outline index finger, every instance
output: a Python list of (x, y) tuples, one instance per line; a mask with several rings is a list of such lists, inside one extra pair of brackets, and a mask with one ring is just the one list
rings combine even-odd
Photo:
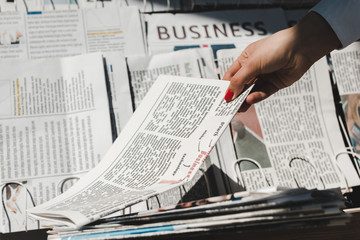
[(241, 53), (241, 54), (232, 64), (228, 69), (224, 75), (222, 79), (225, 80), (231, 80), (232, 77), (240, 70), (242, 66), (242, 62), (244, 62), (245, 58), (243, 55), (243, 53)]

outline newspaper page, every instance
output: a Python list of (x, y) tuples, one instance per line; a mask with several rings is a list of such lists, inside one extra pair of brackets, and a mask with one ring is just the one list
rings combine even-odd
[(145, 48), (142, 25), (140, 19), (138, 9), (134, 7), (127, 7), (123, 8), (101, 8), (61, 11), (37, 12), (28, 13), (18, 12), (0, 12), (0, 22), (1, 26), (0, 33), (1, 44), (0, 48), (1, 58), (30, 58), (59, 57), (82, 54), (88, 52), (106, 52), (119, 51), (125, 55), (132, 54), (145, 54)]
[[(156, 54), (149, 56), (140, 55), (136, 56), (135, 55), (127, 57), (128, 68), (130, 73), (130, 81), (134, 96), (135, 107), (137, 107), (156, 79), (161, 74), (174, 75), (190, 77), (207, 78), (219, 79), (214, 69), (216, 69), (211, 48), (197, 48), (193, 49), (180, 50), (175, 52)], [(227, 161), (235, 159), (235, 151), (232, 143), (231, 130), (227, 128), (216, 145), (214, 150), (210, 154), (203, 168), (204, 172), (200, 172), (195, 176), (191, 182), (184, 185), (182, 189), (171, 190), (149, 200), (148, 203), (149, 208), (157, 208), (160, 206), (167, 206), (184, 200), (188, 201), (205, 197), (212, 194), (224, 194), (232, 192), (226, 185), (228, 184), (222, 175), (222, 161)], [(197, 187), (202, 184), (205, 185), (201, 188)]]
[[(204, 48), (200, 49), (190, 49), (167, 53), (157, 54), (150, 57), (132, 56), (128, 58), (129, 71), (135, 79), (131, 78), (132, 85), (135, 99), (143, 99), (138, 94), (139, 92), (144, 94), (148, 91), (149, 87), (160, 73), (192, 77), (213, 78), (217, 78), (213, 56), (210, 48)], [(182, 188), (169, 190), (155, 198), (149, 199), (148, 206), (150, 209), (174, 204), (180, 201), (188, 201), (201, 198), (205, 196), (218, 195), (225, 194), (233, 191), (226, 186), (228, 184), (223, 175), (221, 161), (227, 161), (230, 159), (235, 159), (235, 152), (231, 142), (231, 133), (228, 127), (224, 132), (217, 144), (206, 160), (202, 170), (190, 182), (185, 184)], [(142, 86), (135, 89), (136, 86)], [(142, 210), (145, 208), (139, 208)]]
[(285, 16), (282, 9), (248, 9), (244, 10), (234, 10), (192, 13), (162, 14), (150, 14), (145, 16), (148, 28), (147, 34), (149, 51), (152, 53), (167, 52), (188, 48), (195, 48), (208, 47), (212, 48), (216, 60), (217, 58), (216, 53), (218, 49), (241, 48), (253, 42), (287, 27)]
[(98, 166), (81, 179), (71, 188), (63, 194), (48, 202), (29, 211), (30, 215), (36, 218), (43, 218), (50, 219), (69, 226), (78, 227), (126, 207), (156, 194), (180, 185), (192, 178), (212, 149), (220, 136), (246, 97), (251, 88), (229, 104), (222, 99), (230, 82), (161, 75), (157, 80), (126, 126)]
[[(291, 86), (281, 90), (269, 98), (251, 107), (244, 113), (238, 113), (232, 121), (232, 127), (237, 158), (245, 160), (234, 168), (235, 163), (229, 164), (228, 168), (229, 174), (233, 173), (233, 179), (245, 186), (248, 191), (270, 185), (277, 185), (294, 187), (298, 185), (311, 188), (316, 187), (321, 188), (346, 187), (344, 176), (351, 187), (359, 184), (359, 178), (350, 159), (345, 154), (336, 160), (334, 155), (346, 149), (337, 118), (326, 59), (321, 59), (298, 81)], [(237, 58), (240, 51), (221, 50), (218, 55), (225, 58), (222, 63), (231, 63)], [(253, 160), (260, 165), (262, 171), (251, 161), (245, 159)], [(262, 174), (262, 172), (266, 175), (266, 180)], [(229, 65), (221, 69), (227, 69)]]
[(93, 8), (77, 10), (61, 11), (52, 11), (26, 15), (27, 35), (24, 36), (27, 38), (30, 58), (49, 57), (60, 57), (66, 54), (66, 56), (90, 52), (98, 52), (121, 51), (124, 55), (133, 54), (143, 54), (145, 51), (143, 34), (138, 9), (133, 7), (128, 7), (124, 8)]
[[(102, 56), (100, 53), (59, 59), (35, 60), (0, 60), (1, 69), (7, 69), (0, 72), (0, 129), (1, 183), (7, 183), (2, 189), (2, 197), (4, 206), (1, 212), (1, 232), (18, 231), (24, 231), (26, 218), (25, 195), (28, 195), (28, 206), (35, 206), (56, 196), (58, 184), (66, 184), (65, 181), (74, 174), (81, 174), (93, 168), (102, 158), (112, 143), (112, 138), (108, 100)], [(36, 228), (37, 224), (33, 222), (28, 229)], [(13, 182), (19, 182), (26, 186), (28, 191), (20, 185)]]
[[(107, 81), (107, 88), (110, 86), (111, 90), (107, 89), (107, 91), (102, 97), (108, 98), (110, 93), (112, 99), (109, 103), (109, 108), (107, 111), (114, 115), (110, 118), (111, 122), (111, 126), (110, 139), (114, 140), (121, 130), (125, 125), (133, 113), (125, 59), (120, 53), (113, 52), (115, 53), (105, 53), (106, 57), (105, 60), (108, 80)], [(76, 165), (70, 165), (71, 169), (69, 169), (65, 172), (61, 172), (57, 177), (52, 178), (50, 175), (44, 176), (40, 179), (31, 179), (21, 180), (21, 182), (25, 181), (28, 188), (37, 193), (30, 196), (35, 200), (31, 203), (29, 202), (28, 206), (41, 203), (54, 197), (59, 194), (58, 185), (64, 185), (64, 190), (68, 187), (85, 172), (96, 166), (92, 164), (79, 172)], [(12, 231), (19, 230), (17, 231), (24, 230), (24, 224), (25, 218), (21, 217), (20, 216), (21, 222), (16, 221), (12, 223)], [(72, 136), (73, 139), (82, 139), (82, 132), (77, 130), (74, 124)], [(10, 111), (11, 107), (4, 105), (0, 111), (4, 113)], [(22, 202), (26, 200), (22, 198), (26, 195), (19, 195), (15, 198), (17, 202)], [(18, 146), (17, 151), (25, 151), (26, 147), (25, 143)], [(9, 95), (6, 89), (0, 91), (5, 100)], [(50, 151), (56, 151), (58, 145), (54, 144), (48, 146)], [(99, 146), (101, 150), (101, 154), (104, 154), (107, 150), (107, 148)], [(37, 148), (38, 153), (34, 154), (34, 156), (38, 156), (41, 154), (42, 148)], [(21, 187), (16, 184), (13, 184), (14, 188), (23, 191)], [(37, 166), (37, 161), (28, 163), (28, 165), (34, 164), (35, 169)], [(99, 141), (94, 141), (94, 144), (103, 143), (100, 139)], [(23, 102), (24, 106), (31, 104), (31, 102)], [(108, 135), (104, 133), (104, 136), (100, 135), (101, 138), (107, 138)], [(16, 203), (23, 209), (26, 205)], [(94, 126), (100, 124), (97, 122), (91, 122)], [(28, 229), (33, 229), (32, 225), (28, 224)], [(109, 113), (104, 116), (104, 120), (108, 118)], [(98, 66), (96, 65), (95, 69), (105, 65), (103, 64)], [(21, 168), (24, 166), (17, 166), (17, 168)], [(11, 188), (7, 187), (6, 190), (10, 190)], [(36, 224), (35, 228), (38, 228), (38, 224)], [(18, 121), (13, 123), (17, 125)], [(74, 93), (77, 89), (73, 89)], [(100, 78), (96, 81), (101, 81)], [(4, 228), (7, 229), (7, 228), (4, 224)], [(82, 125), (81, 129), (85, 127)], [(99, 160), (97, 158), (96, 164)], [(46, 198), (44, 195), (46, 191)], [(6, 221), (3, 217), (2, 220)]]
[[(116, 126), (116, 133), (118, 134), (130, 118), (133, 112), (131, 97), (124, 54), (144, 54), (145, 50), (140, 19), (138, 10), (133, 7), (127, 8), (101, 9), (88, 9), (68, 11), (34, 12), (26, 14), (22, 12), (0, 12), (0, 58), (13, 59), (54, 57), (75, 55), (95, 51), (102, 51), (106, 59), (108, 81), (108, 93), (111, 94), (110, 110), (114, 115), (115, 123), (112, 123), (112, 127)], [(36, 188), (33, 192), (40, 192), (34, 195), (34, 201), (37, 205), (58, 195), (56, 189), (58, 184), (57, 179), (48, 176), (42, 178), (39, 184), (30, 179), (26, 179), (29, 189)], [(80, 174), (76, 166), (72, 166), (72, 170), (61, 175), (62, 180), (70, 178), (67, 185), (77, 180)], [(20, 224), (16, 227), (16, 220), (12, 225), (12, 229), (24, 230), (24, 226)], [(75, 138), (81, 138), (80, 132), (74, 132)], [(84, 169), (81, 173), (93, 168), (94, 164)], [(48, 146), (55, 151), (57, 146)], [(101, 155), (108, 149), (102, 148)], [(17, 148), (25, 149), (25, 144)], [(17, 201), (26, 201), (21, 199), (20, 194)], [(9, 229), (4, 224), (3, 229)], [(42, 197), (46, 191), (46, 198)], [(37, 155), (41, 154), (39, 149)], [(15, 184), (15, 189), (19, 186)], [(32, 229), (30, 225), (28, 229)]]
[(350, 138), (350, 142), (349, 146), (353, 147), (356, 153), (360, 153), (360, 80), (360, 66), (359, 62), (360, 58), (360, 42), (356, 42), (341, 50), (336, 50), (331, 53), (331, 62), (332, 60), (334, 74), (338, 89), (340, 94), (346, 121), (347, 130)]
[[(30, 14), (26, 14), (19, 12), (12, 12), (0, 13), (0, 58), (12, 59), (31, 58), (59, 57), (76, 55), (91, 52), (96, 52), (101, 51), (108, 60), (108, 67), (110, 74), (111, 88), (114, 111), (116, 118), (117, 131), (120, 132), (122, 128), (131, 116), (133, 110), (131, 102), (130, 91), (128, 80), (126, 67), (122, 59), (117, 59), (127, 54), (144, 54), (145, 50), (141, 24), (138, 10), (133, 7), (127, 7), (125, 8), (109, 8), (89, 9), (66, 11), (37, 12)], [(122, 96), (116, 96), (118, 92)]]

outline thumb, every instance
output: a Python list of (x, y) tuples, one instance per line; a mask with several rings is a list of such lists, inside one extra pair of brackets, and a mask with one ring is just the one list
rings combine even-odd
[(247, 86), (255, 81), (257, 77), (260, 73), (260, 69), (256, 64), (249, 62), (248, 63), (243, 65), (230, 79), (230, 84), (228, 88), (224, 97), (225, 101), (229, 102), (238, 97)]

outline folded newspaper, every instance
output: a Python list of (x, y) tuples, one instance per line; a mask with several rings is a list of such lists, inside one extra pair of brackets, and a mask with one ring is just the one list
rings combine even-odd
[(100, 163), (65, 193), (43, 204), (28, 210), (29, 215), (37, 219), (54, 221), (58, 225), (64, 225), (79, 228), (89, 223), (174, 187), (179, 186), (192, 178), (212, 149), (226, 127), (241, 105), (252, 88), (248, 88), (237, 99), (227, 104), (223, 98), (229, 82), (225, 81), (168, 76), (163, 75), (158, 78), (126, 126)]

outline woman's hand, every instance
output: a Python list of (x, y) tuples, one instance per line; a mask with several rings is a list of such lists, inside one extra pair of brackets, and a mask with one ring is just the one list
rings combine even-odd
[(240, 109), (240, 111), (246, 111), (249, 106), (265, 99), (280, 89), (284, 88), (289, 86), (299, 79), (316, 61), (334, 49), (341, 47), (341, 43), (329, 25), (321, 16), (314, 12), (311, 12), (295, 26), (291, 28), (277, 32), (271, 36), (253, 43), (248, 46), (231, 66), (222, 79), (231, 81), (224, 99), (230, 101), (236, 98), (249, 85), (256, 81), (255, 86)]

